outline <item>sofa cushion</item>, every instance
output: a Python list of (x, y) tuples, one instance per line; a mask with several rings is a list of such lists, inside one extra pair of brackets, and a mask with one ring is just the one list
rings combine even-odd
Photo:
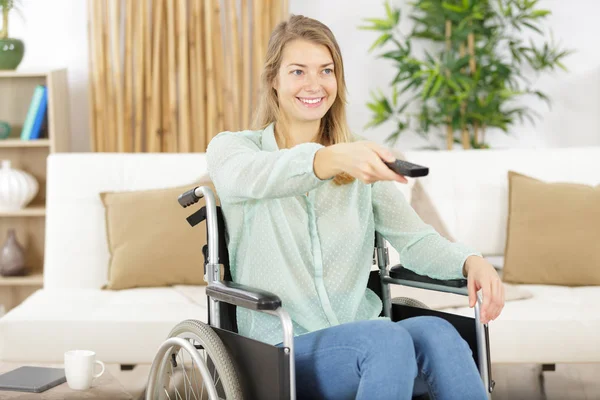
[[(207, 310), (203, 305), (195, 303), (175, 288), (137, 288), (119, 291), (109, 291), (97, 289), (66, 289), (58, 290), (40, 289), (0, 320), (0, 359), (6, 361), (43, 362), (62, 362), (64, 351), (75, 349), (89, 349), (97, 352), (98, 359), (108, 363), (134, 364), (139, 363), (151, 363), (158, 348), (176, 324), (186, 319), (207, 320)], [(187, 287), (190, 292), (195, 292), (200, 300), (206, 286)]]
[(600, 241), (600, 186), (592, 186), (558, 182), (550, 183), (509, 171), (509, 210), (504, 269), (504, 281), (515, 283), (548, 284), (572, 286), (585, 286), (600, 285), (600, 252), (595, 248)]
[(215, 192), (214, 186), (209, 182), (199, 182), (195, 184), (150, 190), (136, 190), (99, 193), (106, 210), (106, 224), (107, 240), (111, 256), (108, 271), (108, 281), (106, 288), (115, 290), (139, 287), (157, 287), (178, 284), (196, 285), (205, 284), (202, 251), (202, 246), (207, 243), (206, 230), (203, 226), (191, 227), (186, 219), (191, 213), (205, 204), (203, 198), (193, 210), (181, 207), (176, 201), (179, 195), (199, 185), (208, 186)]
[[(491, 358), (492, 363), (574, 363), (597, 362), (600, 358), (600, 315), (597, 311), (597, 304), (600, 304), (600, 291), (598, 287), (566, 287), (546, 285), (520, 285), (533, 294), (533, 298), (512, 302), (507, 302), (498, 319), (490, 322), (489, 327)], [(466, 316), (473, 317), (475, 311), (468, 307), (445, 309), (444, 311)]]

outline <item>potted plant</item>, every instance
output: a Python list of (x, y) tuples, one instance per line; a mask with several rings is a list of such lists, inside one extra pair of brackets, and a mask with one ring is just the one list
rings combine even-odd
[[(397, 72), (391, 83), (391, 94), (387, 97), (379, 90), (367, 104), (374, 114), (365, 128), (376, 126), (388, 121), (394, 121), (396, 129), (385, 141), (394, 144), (402, 132), (409, 128), (429, 141), (431, 134), (444, 138), (448, 150), (458, 143), (464, 148), (488, 148), (485, 138), (486, 128), (498, 128), (507, 133), (516, 120), (523, 121), (525, 117), (533, 122), (534, 111), (515, 102), (520, 96), (532, 95), (550, 104), (550, 100), (543, 92), (536, 90), (526, 77), (526, 72), (541, 72), (559, 68), (567, 70), (561, 61), (572, 51), (559, 49), (554, 43), (534, 43), (532, 39), (526, 40), (524, 34), (543, 35), (542, 21), (550, 14), (549, 10), (536, 9), (536, 0), (417, 0), (411, 3), (410, 19), (415, 22), (411, 32), (403, 36), (400, 30), (400, 10), (385, 2), (385, 17), (364, 19), (370, 24), (359, 28), (382, 32), (368, 51), (390, 44), (394, 48), (378, 56), (393, 61)], [(413, 54), (413, 41), (424, 41), (425, 49), (423, 57)]]
[(19, 0), (0, 0), (0, 9), (2, 13), (2, 29), (0, 32), (0, 70), (12, 70), (17, 68), (23, 58), (24, 52), (24, 43), (19, 39), (9, 37), (8, 26), (9, 18), (9, 14), (12, 9), (16, 9), (16, 4)]

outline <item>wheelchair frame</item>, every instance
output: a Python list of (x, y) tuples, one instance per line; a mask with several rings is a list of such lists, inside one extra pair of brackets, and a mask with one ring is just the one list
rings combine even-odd
[[(236, 283), (220, 280), (222, 265), (219, 250), (226, 250), (219, 234), (219, 216), (214, 194), (209, 187), (199, 186), (179, 196), (178, 201), (184, 208), (193, 204), (204, 198), (207, 205), (188, 217), (188, 222), (193, 226), (205, 219), (207, 224), (207, 255), (205, 252), (205, 277), (208, 283), (206, 293), (208, 297), (209, 325), (214, 328), (226, 345), (234, 344), (235, 340), (246, 339), (254, 352), (263, 344), (222, 329), (221, 305), (237, 306), (274, 315), (280, 319), (283, 330), (283, 351), (286, 356), (275, 359), (278, 364), (287, 363), (289, 367), (289, 386), (286, 391), (289, 395), (289, 399), (296, 400), (296, 392), (293, 325), (289, 315), (282, 306), (279, 297), (271, 293)], [(388, 270), (389, 260), (385, 239), (376, 231), (373, 260), (378, 266), (378, 271), (371, 271), (370, 284), (376, 273), (380, 286), (380, 294), (383, 304), (382, 314), (392, 319), (393, 311), (400, 305), (392, 303), (389, 284), (395, 284), (468, 296), (466, 280), (439, 280), (419, 275), (399, 265), (395, 266)], [(489, 399), (494, 387), (494, 382), (491, 377), (491, 366), (489, 352), (489, 339), (488, 324), (481, 324), (480, 315), (481, 299), (479, 295), (474, 309), (477, 365)], [(466, 319), (470, 318), (433, 310), (418, 309), (431, 315), (446, 316), (445, 318)], [(469, 343), (472, 349), (474, 343)]]

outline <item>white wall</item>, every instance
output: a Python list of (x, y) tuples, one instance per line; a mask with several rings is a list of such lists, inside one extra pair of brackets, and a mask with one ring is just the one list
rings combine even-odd
[[(539, 6), (553, 11), (548, 23), (558, 40), (564, 45), (578, 51), (566, 61), (569, 73), (558, 72), (546, 75), (537, 80), (537, 86), (553, 98), (553, 109), (548, 111), (543, 103), (530, 102), (543, 116), (536, 126), (515, 126), (510, 137), (500, 133), (489, 133), (494, 147), (556, 147), (600, 145), (600, 50), (595, 39), (600, 36), (600, 25), (597, 21), (600, 5), (599, 0), (540, 0)], [(52, 67), (66, 67), (69, 71), (72, 147), (73, 151), (89, 151), (87, 82), (88, 78), (87, 23), (87, 0), (22, 0), (25, 22), (16, 14), (11, 15), (11, 36), (22, 38), (26, 44), (26, 53), (20, 69), (34, 69)], [(366, 52), (376, 36), (373, 32), (358, 30), (362, 18), (383, 16), (383, 0), (290, 0), (290, 12), (319, 19), (332, 29), (341, 47), (345, 63), (349, 100), (348, 118), (353, 130), (381, 143), (391, 130), (387, 124), (364, 132), (362, 128), (370, 119), (370, 113), (365, 105), (371, 89), (387, 87), (395, 73), (389, 62), (379, 60)], [(404, 150), (426, 144), (415, 135), (406, 132), (396, 146)], [(406, 7), (407, 0), (395, 0), (396, 4)]]

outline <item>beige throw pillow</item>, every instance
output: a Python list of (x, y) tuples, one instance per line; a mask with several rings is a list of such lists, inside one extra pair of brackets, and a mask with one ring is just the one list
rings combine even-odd
[(503, 281), (513, 283), (541, 284), (575, 286), (600, 285), (600, 252), (597, 247), (600, 242), (600, 185), (594, 187), (586, 185), (570, 183), (547, 183), (509, 170), (509, 204)]
[(192, 228), (185, 219), (206, 204), (203, 199), (196, 205), (184, 209), (177, 201), (179, 195), (197, 186), (208, 186), (216, 193), (212, 183), (202, 183), (162, 189), (118, 192), (104, 192), (99, 195), (105, 207), (107, 239), (111, 256), (108, 273), (108, 284), (103, 288), (117, 290), (138, 287), (151, 287), (168, 286), (178, 284), (205, 285), (204, 277), (202, 248), (206, 241), (206, 225), (202, 223)]

